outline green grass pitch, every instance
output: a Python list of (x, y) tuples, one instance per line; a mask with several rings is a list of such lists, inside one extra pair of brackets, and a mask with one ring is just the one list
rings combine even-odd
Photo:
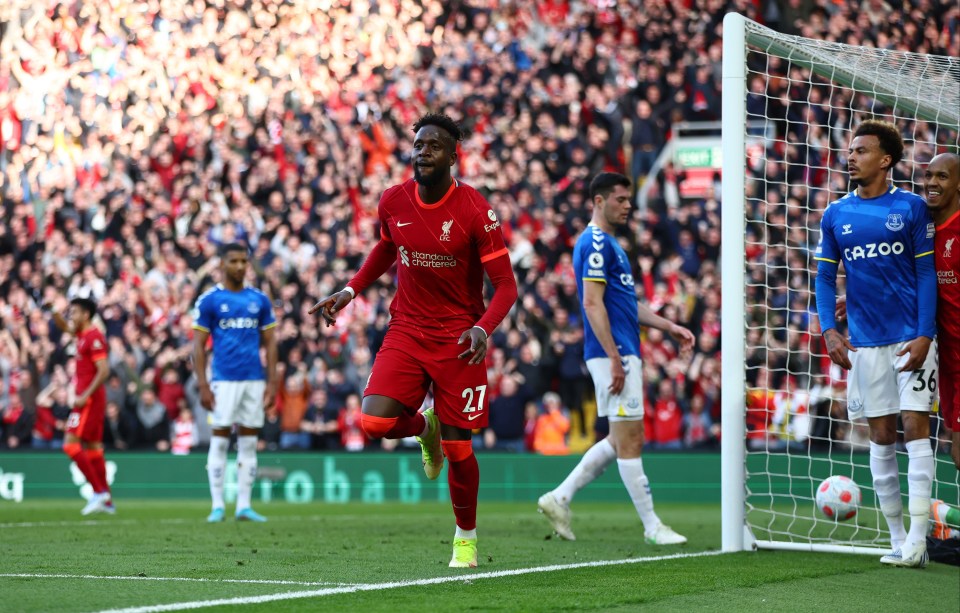
[(859, 611), (896, 610), (927, 611), (960, 611), (960, 569), (933, 563), (925, 570), (883, 568), (875, 556), (769, 551), (720, 555), (720, 506), (704, 504), (658, 504), (658, 513), (691, 541), (681, 548), (644, 545), (641, 525), (630, 504), (592, 503), (574, 504), (576, 543), (556, 539), (532, 503), (481, 503), (479, 521), (479, 569), (448, 569), (453, 531), (452, 514), (447, 504), (263, 504), (256, 507), (271, 519), (267, 524), (235, 523), (205, 524), (208, 504), (194, 501), (119, 501), (117, 516), (80, 517), (77, 501), (46, 501), (0, 505), (0, 610), (57, 612), (214, 610), (221, 611), (491, 611)]

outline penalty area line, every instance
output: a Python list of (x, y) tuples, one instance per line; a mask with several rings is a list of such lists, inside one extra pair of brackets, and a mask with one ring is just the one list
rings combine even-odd
[(141, 606), (127, 608), (103, 610), (99, 613), (154, 613), (196, 609), (227, 605), (237, 606), (341, 594), (443, 584), (551, 572), (585, 568), (624, 565), (721, 555), (723, 551), (705, 551), (699, 552), (646, 557), (555, 565), (430, 578), (426, 579), (370, 584), (346, 585), (314, 590), (307, 590), (257, 596), (241, 597)]

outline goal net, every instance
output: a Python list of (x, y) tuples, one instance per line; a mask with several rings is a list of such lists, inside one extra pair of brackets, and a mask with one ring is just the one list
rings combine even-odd
[[(893, 180), (899, 187), (922, 194), (922, 166), (943, 149), (956, 150), (960, 115), (960, 59), (846, 45), (780, 34), (733, 13), (724, 19), (722, 239), (723, 309), (722, 353), (723, 359), (723, 550), (732, 551), (754, 547), (871, 553), (890, 549), (886, 522), (878, 510), (869, 467), (867, 423), (847, 420), (845, 372), (831, 365), (820, 338), (813, 288), (817, 271), (813, 255), (818, 241), (820, 219), (828, 203), (850, 191), (844, 162), (852, 131), (863, 119), (876, 118), (896, 122), (908, 143), (904, 159), (895, 170)], [(842, 523), (820, 516), (813, 501), (818, 484), (829, 475), (845, 475), (857, 482), (864, 496), (858, 516)], [(933, 496), (954, 505), (960, 502), (957, 472), (944, 446), (948, 439), (938, 416), (931, 421), (937, 468)], [(902, 493), (906, 494), (906, 455), (900, 450)], [(842, 274), (837, 293), (843, 295)]]

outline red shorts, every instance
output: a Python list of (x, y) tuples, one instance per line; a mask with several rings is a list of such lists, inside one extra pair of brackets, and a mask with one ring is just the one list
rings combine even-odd
[(484, 363), (469, 365), (468, 358), (460, 359), (456, 357), (469, 346), (447, 341), (435, 341), (413, 336), (390, 328), (377, 355), (363, 396), (382, 395), (395, 399), (413, 411), (419, 409), (432, 383), (436, 413), (441, 423), (465, 429), (486, 428), (488, 421), (487, 371)]
[(940, 413), (946, 426), (953, 432), (960, 432), (960, 342), (944, 338), (942, 342), (938, 339), (939, 355), (939, 401)]
[(72, 410), (68, 417), (66, 433), (74, 435), (82, 441), (95, 442), (102, 442), (106, 401), (105, 395), (95, 394), (82, 408)]

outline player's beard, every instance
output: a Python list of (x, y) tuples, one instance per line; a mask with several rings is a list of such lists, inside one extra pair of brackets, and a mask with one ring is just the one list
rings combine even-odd
[(426, 187), (432, 187), (441, 183), (442, 179), (441, 173), (437, 172), (435, 167), (431, 168), (430, 172), (425, 176), (421, 171), (420, 167), (414, 164), (414, 178), (417, 183)]

